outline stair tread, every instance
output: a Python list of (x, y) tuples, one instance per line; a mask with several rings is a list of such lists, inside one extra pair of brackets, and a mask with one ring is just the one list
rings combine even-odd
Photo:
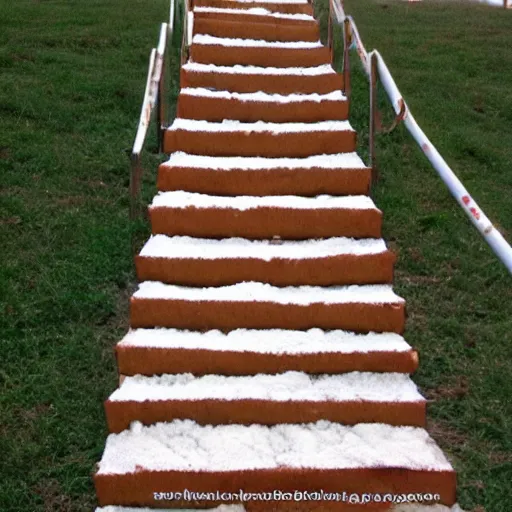
[(117, 345), (122, 348), (135, 347), (144, 347), (160, 349), (179, 349), (242, 352), (274, 354), (364, 353), (377, 352), (394, 352), (401, 353), (410, 351), (412, 347), (397, 333), (375, 333), (361, 334), (348, 331), (336, 330), (326, 331), (317, 328), (306, 331), (300, 331), (280, 329), (239, 329), (225, 333), (218, 330), (212, 330), (204, 332), (173, 329), (158, 328), (154, 329), (131, 329)]
[(190, 373), (173, 375), (149, 376), (138, 375), (131, 377), (126, 377), (120, 387), (112, 393), (108, 400), (114, 402), (133, 401), (137, 402), (154, 401), (210, 400), (234, 401), (241, 400), (262, 400), (282, 402), (290, 401), (301, 402), (351, 402), (355, 401), (376, 402), (426, 402), (408, 375), (400, 373), (385, 373), (353, 372), (336, 375), (310, 375), (303, 372), (289, 371), (276, 375), (260, 374), (252, 376), (235, 376), (207, 375), (196, 377)]
[(313, 169), (317, 168), (328, 169), (367, 169), (367, 167), (357, 153), (352, 152), (333, 154), (316, 155), (303, 158), (285, 158), (249, 157), (233, 156), (229, 157), (209, 156), (189, 154), (182, 152), (175, 152), (170, 155), (169, 159), (162, 164), (162, 166), (206, 169), (231, 170), (296, 169)]
[(162, 208), (184, 209), (192, 207), (198, 209), (210, 208), (221, 209), (230, 209), (242, 211), (261, 208), (309, 210), (373, 210), (380, 211), (369, 196), (335, 196), (323, 195), (314, 197), (292, 196), (216, 196), (184, 191), (169, 191), (167, 192), (159, 192), (153, 199), (149, 209)]
[(193, 8), (194, 14), (210, 13), (250, 15), (257, 16), (263, 16), (272, 18), (307, 21), (315, 22), (316, 21), (314, 17), (310, 15), (301, 13), (292, 13), (290, 14), (270, 11), (264, 8), (259, 8), (255, 7), (247, 9), (233, 8), (228, 8), (206, 7), (197, 6)]
[(255, 133), (270, 133), (274, 135), (297, 133), (324, 132), (355, 132), (349, 121), (345, 120), (323, 121), (311, 123), (290, 122), (282, 123), (276, 123), (260, 121), (250, 123), (233, 120), (225, 120), (222, 122), (211, 122), (203, 120), (196, 120), (181, 118), (176, 118), (173, 123), (167, 130), (168, 132), (179, 130), (190, 132), (233, 133), (242, 133), (246, 134)]
[(315, 49), (324, 47), (320, 41), (315, 42), (305, 41), (274, 41), (272, 42), (264, 40), (233, 38), (228, 38), (218, 37), (206, 34), (195, 34), (192, 40), (192, 44), (203, 45), (221, 46), (243, 48), (257, 48), (255, 47), (269, 49), (273, 48), (288, 49)]
[(176, 420), (169, 423), (159, 423), (146, 427), (137, 422), (132, 423), (130, 429), (118, 434), (109, 434), (97, 475), (125, 474), (140, 471), (226, 472), (277, 469), (319, 469), (390, 468), (433, 471), (452, 471), (452, 467), (442, 452), (432, 440), (424, 429), (413, 427), (397, 427), (381, 424), (359, 424), (351, 427), (325, 421), (309, 424), (286, 424), (268, 427), (258, 425), (244, 426), (238, 425), (200, 426), (190, 420)]
[(146, 243), (140, 252), (140, 256), (157, 258), (202, 259), (217, 259), (254, 258), (268, 261), (275, 258), (296, 260), (297, 259), (320, 258), (341, 255), (362, 255), (377, 254), (387, 251), (386, 245), (383, 239), (357, 239), (342, 237), (315, 240), (293, 241), (284, 240), (277, 243), (267, 240), (250, 240), (241, 238), (213, 239), (208, 239), (179, 236), (153, 235)]
[(245, 282), (227, 286), (202, 288), (188, 287), (168, 284), (152, 281), (139, 282), (139, 288), (133, 295), (133, 299), (151, 299), (195, 301), (228, 302), (244, 302), (261, 303), (268, 302), (280, 304), (308, 305), (313, 304), (346, 304), (353, 303), (376, 304), (404, 304), (404, 299), (394, 293), (391, 285), (359, 285), (323, 287), (315, 286), (290, 286), (279, 288), (266, 284), (254, 282)]
[(256, 93), (242, 93), (205, 89), (207, 88), (182, 88), (179, 95), (185, 95), (196, 96), (219, 99), (226, 99), (247, 102), (261, 102), (283, 104), (281, 103), (322, 102), (332, 102), (347, 101), (347, 97), (343, 95), (341, 91), (336, 91), (326, 94), (291, 94), (287, 95), (269, 94), (261, 91)]
[(195, 72), (246, 75), (261, 75), (298, 76), (312, 76), (333, 75), (337, 74), (330, 64), (326, 64), (317, 66), (305, 67), (290, 67), (282, 68), (244, 65), (239, 64), (232, 66), (222, 66), (211, 64), (198, 63), (189, 61), (181, 67), (186, 71)]

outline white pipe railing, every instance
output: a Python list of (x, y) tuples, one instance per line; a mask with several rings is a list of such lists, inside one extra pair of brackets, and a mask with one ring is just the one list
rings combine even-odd
[[(453, 196), (487, 243), (512, 275), (512, 248), (488, 218), (419, 126), (407, 106), (384, 60), (378, 51), (367, 52), (364, 46), (356, 25), (352, 17), (346, 15), (340, 0), (331, 0), (331, 10), (335, 15), (337, 22), (344, 25), (344, 44), (356, 47), (365, 72), (370, 79), (371, 114), (370, 127), (370, 146), (373, 146), (376, 108), (375, 101), (376, 83), (375, 78), (379, 77), (383, 86), (397, 116), (395, 122), (403, 121), (406, 127), (430, 162)], [(343, 66), (345, 71), (349, 64), (344, 60)], [(373, 155), (373, 147), (370, 147), (370, 155)], [(330, 24), (333, 19), (329, 19)]]

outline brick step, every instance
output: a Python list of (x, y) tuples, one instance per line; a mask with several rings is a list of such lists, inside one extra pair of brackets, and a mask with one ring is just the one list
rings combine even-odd
[(180, 329), (201, 330), (218, 329), (226, 331), (240, 328), (259, 329), (310, 329), (316, 327), (323, 329), (339, 329), (360, 332), (403, 332), (405, 319), (405, 301), (395, 294), (390, 285), (374, 285), (339, 287), (311, 287), (307, 286), (279, 288), (266, 284), (250, 282), (223, 287), (195, 288), (169, 285), (158, 282), (143, 282), (131, 298), (130, 318), (132, 327), (172, 327)]
[(398, 426), (425, 426), (426, 402), (408, 375), (396, 373), (369, 373), (353, 372), (340, 375), (311, 375), (301, 372), (288, 372), (275, 375), (263, 374), (252, 376), (230, 376), (208, 375), (196, 377), (190, 373), (170, 374), (149, 377), (139, 375), (125, 378), (120, 386), (105, 402), (105, 411), (110, 432), (118, 433), (128, 428), (133, 420), (146, 425), (180, 419), (191, 419), (202, 425), (242, 424), (246, 425), (257, 424), (270, 425), (296, 423), (311, 423), (324, 420), (351, 425), (362, 423), (380, 423)]
[(186, 505), (200, 508), (217, 504), (210, 502), (187, 502), (182, 499), (155, 503), (155, 492), (182, 492), (186, 489), (214, 492), (271, 492), (277, 489), (286, 492), (322, 490), (328, 492), (400, 494), (423, 493), (439, 494), (441, 503), (447, 505), (455, 504), (456, 475), (452, 467), (438, 447), (423, 429), (414, 427), (398, 427), (376, 424), (363, 424), (348, 426), (322, 421), (313, 424), (266, 426), (259, 425), (243, 426), (238, 425), (200, 426), (189, 420), (176, 420), (170, 423), (160, 423), (148, 427), (134, 422), (130, 429), (118, 434), (110, 434), (94, 480), (100, 506), (113, 505), (168, 506), (172, 508)]
[(232, 238), (223, 240), (157, 235), (150, 238), (136, 258), (137, 277), (139, 281), (157, 281), (188, 286), (222, 286), (247, 281), (269, 283), (276, 286), (293, 286), (306, 285), (325, 286), (355, 284), (375, 284), (392, 283), (395, 255), (387, 249), (382, 239), (365, 239), (335, 238), (319, 240), (273, 242), (266, 240), (260, 241)]
[(281, 195), (314, 196), (326, 194), (333, 195), (368, 195), (371, 179), (371, 169), (367, 167), (356, 153), (343, 153), (331, 155), (319, 155), (303, 158), (221, 157), (208, 157), (180, 152), (174, 152), (168, 160), (160, 165), (158, 171), (158, 191), (174, 191), (181, 190), (212, 195), (250, 195), (254, 196)]
[[(304, 27), (318, 26), (318, 22), (313, 16), (305, 14), (290, 14), (278, 12), (274, 12), (264, 8), (239, 9), (227, 8), (203, 7), (194, 7), (194, 24), (199, 20), (209, 19), (207, 20), (242, 22), (248, 25), (261, 24), (272, 24), (287, 27), (297, 26)], [(318, 36), (315, 40), (319, 40)]]
[(224, 0), (194, 0), (194, 8), (201, 7), (209, 7), (226, 9), (226, 8), (239, 10), (260, 9), (262, 8), (268, 11), (292, 14), (306, 14), (312, 17), (313, 13), (313, 8), (306, 0), (302, 0), (281, 2), (276, 2), (261, 0), (248, 1)]
[(260, 40), (272, 42), (282, 42), (301, 41), (314, 42), (319, 40), (319, 29), (316, 23), (300, 25), (296, 24), (292, 25), (286, 25), (282, 23), (277, 23), (271, 19), (267, 19), (267, 22), (261, 22), (253, 23), (241, 20), (236, 21), (211, 18), (198, 18), (194, 17), (194, 34), (204, 34), (220, 38), (247, 38), (255, 40)]
[(305, 94), (324, 94), (343, 89), (343, 76), (335, 72), (330, 64), (316, 67), (296, 68), (281, 68), (246, 66), (217, 66), (210, 64), (201, 64), (193, 62), (189, 62), (181, 67), (180, 76), (181, 87), (208, 88), (243, 93), (263, 91), (267, 93), (284, 94), (300, 93)]
[(190, 59), (196, 63), (211, 64), (219, 66), (233, 66), (237, 65), (260, 66), (271, 66), (279, 68), (296, 67), (312, 67), (330, 64), (331, 60), (330, 50), (318, 41), (314, 42), (303, 41), (299, 42), (272, 42), (248, 39), (236, 39), (215, 37), (202, 34), (198, 34), (193, 37), (190, 49)]
[(368, 196), (319, 196), (311, 198), (295, 196), (238, 196), (234, 197), (214, 196), (179, 191), (158, 193), (154, 198), (149, 210), (153, 234), (178, 235), (205, 238), (225, 238), (238, 237), (250, 239), (271, 239), (276, 236), (286, 239), (297, 240), (332, 237), (381, 238), (382, 213)]
[(315, 123), (268, 123), (262, 122), (250, 123), (228, 120), (221, 123), (212, 123), (205, 121), (176, 118), (164, 135), (164, 152), (171, 153), (176, 151), (209, 156), (286, 157), (304, 157), (322, 154), (333, 154), (356, 151), (356, 133), (348, 121), (327, 121)]
[(341, 91), (337, 91), (324, 95), (271, 95), (264, 93), (233, 93), (225, 91), (214, 91), (202, 88), (182, 88), (179, 95), (177, 113), (178, 117), (199, 120), (206, 120), (212, 122), (221, 122), (225, 119), (239, 120), (245, 122), (256, 122), (260, 121), (278, 123), (295, 122), (310, 123), (331, 120), (346, 120), (348, 116), (349, 103), (346, 97), (342, 95)]
[[(250, 502), (245, 505), (222, 505), (212, 508), (202, 509), (206, 512), (309, 512), (320, 512), (325, 509), (320, 508), (313, 504), (307, 504), (303, 501), (299, 505), (293, 502), (293, 492), (289, 496), (289, 500), (284, 501), (282, 495), (275, 493), (276, 501), (271, 501), (258, 502), (256, 501)], [(448, 507), (441, 505), (418, 505), (414, 504), (396, 505), (391, 505), (387, 503), (377, 503), (353, 504), (335, 502), (329, 505), (329, 512), (464, 512), (457, 504), (452, 507)], [(161, 512), (190, 512), (190, 509), (182, 509), (140, 508), (117, 506), (97, 507), (95, 512), (149, 512), (153, 510)], [(341, 492), (339, 496), (340, 501), (344, 498)], [(346, 493), (345, 498), (350, 499)]]
[(254, 375), (260, 373), (281, 373), (287, 371), (301, 371), (312, 374), (360, 371), (365, 372), (392, 372), (409, 374), (415, 372), (418, 366), (418, 354), (405, 341), (402, 336), (394, 333), (381, 333), (360, 334), (338, 330), (326, 331), (317, 328), (306, 331), (283, 330), (279, 329), (263, 330), (237, 329), (226, 334), (219, 331), (196, 332), (171, 329), (133, 329), (116, 346), (118, 368), (121, 375), (158, 375), (166, 373), (192, 373), (196, 375), (214, 374), (229, 375)]

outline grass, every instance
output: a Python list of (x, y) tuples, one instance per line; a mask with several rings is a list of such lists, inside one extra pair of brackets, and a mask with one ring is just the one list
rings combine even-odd
[[(102, 453), (107, 432), (101, 402), (117, 385), (113, 346), (127, 327), (127, 300), (133, 280), (128, 203), (129, 166), (126, 152), (133, 144), (145, 83), (150, 49), (157, 44), (159, 23), (167, 18), (168, 1), (74, 0), (0, 0), (0, 176), (0, 229), (2, 244), (0, 273), (0, 511), (91, 511), (95, 502), (91, 474)], [(153, 184), (158, 158), (150, 153), (146, 156), (147, 182)], [(156, 146), (154, 132), (147, 143), (150, 151)]]
[[(95, 501), (91, 475), (103, 449), (107, 432), (101, 402), (117, 385), (113, 346), (127, 328), (127, 300), (134, 281), (130, 240), (133, 229), (139, 240), (147, 234), (147, 226), (128, 223), (128, 163), (126, 152), (133, 142), (145, 80), (149, 50), (156, 44), (159, 23), (167, 17), (167, 1), (0, 0), (0, 177), (0, 231), (2, 243), (0, 285), (0, 511), (92, 511)], [(402, 127), (378, 139), (378, 161), (381, 177), (373, 195), (385, 214), (385, 237), (399, 254), (395, 288), (409, 301), (407, 339), (421, 351), (421, 369), (415, 378), (432, 402), (429, 409), (430, 429), (459, 471), (459, 498), (464, 508), (490, 512), (512, 511), (512, 498), (508, 486), (512, 480), (511, 422), (512, 306), (509, 276), (476, 233)], [(474, 5), (345, 0), (348, 12), (354, 14), (367, 47), (380, 49), (418, 121), (490, 217), (512, 240), (512, 203), (506, 192), (512, 181), (512, 150), (509, 143), (512, 100), (511, 12)], [(364, 75), (354, 70), (353, 122), (360, 131), (361, 151), (366, 149), (367, 91)], [(146, 159), (145, 200), (153, 192), (156, 164), (154, 134), (150, 134)]]
[[(497, 512), (512, 510), (512, 405), (510, 399), (512, 392), (512, 297), (510, 276), (472, 226), (404, 127), (400, 127), (390, 134), (377, 136), (377, 163), (381, 179), (374, 188), (374, 199), (384, 213), (384, 236), (399, 255), (396, 271), (395, 288), (408, 302), (407, 340), (420, 351), (420, 369), (414, 378), (429, 399), (429, 429), (452, 461), (459, 475), (459, 501), (466, 510)], [(345, 0), (345, 10), (355, 18), (367, 50), (379, 49), (416, 119), (476, 200), (508, 240), (512, 241), (512, 201), (506, 191), (512, 186), (512, 148), (509, 143), (512, 117), (512, 12), (476, 4), (426, 2), (416, 3), (376, 0)], [(351, 120), (360, 133), (360, 153), (367, 156), (368, 132), (368, 85), (356, 53), (352, 52), (354, 87)], [(389, 104), (380, 90), (380, 109), (387, 122), (391, 120)], [(318, 6), (319, 16), (325, 27), (326, 11), (325, 2)]]

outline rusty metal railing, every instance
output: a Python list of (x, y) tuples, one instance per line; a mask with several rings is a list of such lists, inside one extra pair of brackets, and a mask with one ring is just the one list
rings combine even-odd
[[(369, 164), (372, 168), (372, 177), (376, 179), (375, 152), (375, 137), (377, 132), (392, 131), (400, 122), (404, 124), (464, 212), (497, 256), (512, 274), (512, 248), (484, 213), (417, 123), (402, 96), (384, 60), (378, 51), (374, 50), (369, 53), (366, 50), (353, 18), (346, 15), (341, 0), (330, 0), (330, 7), (329, 26), (335, 21), (343, 27), (343, 41), (344, 45), (342, 70), (345, 81), (345, 93), (350, 99), (350, 49), (355, 46), (365, 72), (369, 80), (370, 104), (369, 143)], [(379, 81), (386, 92), (395, 113), (395, 118), (392, 125), (387, 131), (380, 126), (377, 107), (377, 85)], [(328, 32), (328, 45), (332, 48), (332, 36), (333, 32), (332, 25)]]

